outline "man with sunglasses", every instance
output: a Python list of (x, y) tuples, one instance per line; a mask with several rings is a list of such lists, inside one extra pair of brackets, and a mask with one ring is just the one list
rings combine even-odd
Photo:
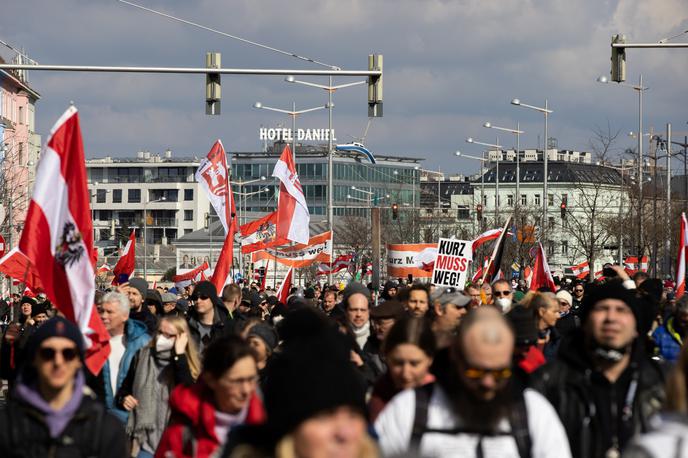
[(228, 323), (229, 312), (217, 295), (215, 285), (208, 281), (201, 281), (195, 285), (191, 298), (194, 305), (190, 310), (188, 320), (191, 336), (196, 344), (200, 354), (203, 354), (204, 349), (213, 341), (223, 336), (231, 334), (232, 330)]
[(511, 308), (513, 300), (513, 296), (512, 283), (504, 279), (499, 279), (493, 283), (492, 287), (494, 300), (494, 304), (500, 308), (503, 313), (507, 313)]
[(572, 304), (570, 312), (574, 314), (578, 314), (583, 302), (584, 294), (584, 283), (580, 281), (574, 283), (572, 294), (573, 292)]
[(36, 457), (122, 457), (126, 455), (126, 440), (123, 426), (112, 416), (106, 412), (104, 407), (86, 386), (83, 368), (84, 347), (81, 333), (75, 325), (60, 316), (47, 321), (32, 335), (27, 344), (26, 359), (7, 404), (0, 412), (0, 454), (3, 458)]
[(448, 371), (437, 378), (437, 382), (398, 394), (383, 410), (374, 424), (384, 456), (398, 455), (448, 457), (461, 456), (470, 457), (489, 456), (512, 457), (570, 457), (570, 452), (565, 432), (553, 408), (543, 396), (531, 389), (517, 390), (511, 379), (511, 368), (514, 345), (514, 334), (500, 311), (492, 307), (482, 307), (472, 311), (462, 320), (457, 337), (452, 343)]

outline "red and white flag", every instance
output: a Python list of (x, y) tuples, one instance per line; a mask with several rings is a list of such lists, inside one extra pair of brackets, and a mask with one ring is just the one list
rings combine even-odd
[(679, 242), (679, 247), (676, 274), (676, 299), (680, 298), (685, 293), (686, 287), (686, 255), (687, 257), (686, 249), (688, 246), (688, 221), (685, 213), (682, 213), (681, 218), (681, 224)]
[(192, 280), (196, 281), (196, 277), (200, 278), (200, 274), (205, 271), (209, 269), (208, 261), (205, 261), (204, 263), (197, 267), (182, 274), (177, 275), (173, 276), (172, 281), (177, 283), (188, 280)]
[(309, 230), (310, 216), (303, 190), (299, 180), (291, 150), (287, 144), (284, 149), (274, 169), (272, 176), (280, 180), (280, 187), (278, 207), (277, 211), (276, 238), (286, 239), (303, 244), (307, 244), (309, 240)]
[[(234, 236), (236, 231), (235, 218), (232, 216), (232, 220), (230, 224), (230, 231), (225, 238), (222, 249), (216, 264), (210, 281), (215, 285), (218, 295), (220, 295), (225, 285), (230, 283), (232, 279), (231, 271), (233, 264), (233, 248)], [(231, 201), (232, 215), (235, 214), (234, 207), (234, 201), (232, 197)], [(204, 275), (205, 270), (200, 273)]]
[(570, 268), (574, 276), (575, 276), (579, 279), (584, 279), (590, 273), (589, 262), (585, 261), (581, 263), (574, 266), (571, 266)]
[(136, 243), (135, 234), (135, 230), (132, 230), (129, 238), (113, 270), (114, 278), (111, 284), (116, 285), (126, 283), (133, 273), (135, 269), (135, 247)]
[(39, 275), (29, 259), (20, 251), (18, 247), (15, 247), (0, 259), (0, 273), (4, 274), (9, 277), (15, 280), (17, 285), (22, 283), (36, 291), (42, 291), (43, 287)]
[(347, 254), (338, 256), (332, 263), (323, 263), (318, 266), (318, 270), (317, 275), (327, 275), (336, 273), (349, 268), (350, 265), (353, 259), (353, 254)]
[(246, 254), (272, 247), (288, 244), (290, 240), (283, 238), (280, 239), (276, 237), (277, 210), (257, 220), (245, 224), (240, 227), (241, 235), (241, 250), (243, 254)]
[(100, 275), (105, 274), (112, 271), (112, 269), (107, 263), (103, 263), (97, 270), (97, 274)]
[(226, 154), (222, 142), (218, 139), (213, 146), (206, 157), (201, 162), (195, 174), (196, 180), (204, 190), (210, 202), (218, 216), (224, 228), (225, 234), (229, 233), (232, 216), (234, 213), (229, 184)]
[(293, 281), (293, 267), (290, 267), (287, 273), (276, 294), (278, 301), (286, 305), (287, 299), (289, 295), (289, 291), (291, 290)]
[(483, 244), (489, 241), (499, 238), (502, 233), (502, 229), (491, 229), (477, 236), (473, 241), (472, 248), (474, 252)]
[(629, 275), (633, 275), (639, 270), (645, 272), (647, 272), (649, 264), (649, 260), (648, 256), (642, 256), (639, 264), (637, 256), (629, 256), (624, 259), (624, 268)]
[(556, 287), (546, 257), (544, 250), (541, 243), (538, 243), (538, 251), (535, 260), (529, 289), (532, 291), (536, 291), (543, 287), (549, 288), (551, 292), (556, 292)]
[(93, 374), (99, 374), (110, 352), (109, 335), (96, 311), (94, 303), (95, 287), (95, 269), (91, 255), (93, 247), (93, 226), (89, 209), (90, 195), (87, 186), (85, 160), (77, 110), (72, 105), (54, 125), (44, 147), (36, 174), (35, 185), (19, 244), (20, 249), (32, 263), (41, 279), (47, 297), (66, 318), (76, 323), (84, 337), (86, 348), (86, 365)]

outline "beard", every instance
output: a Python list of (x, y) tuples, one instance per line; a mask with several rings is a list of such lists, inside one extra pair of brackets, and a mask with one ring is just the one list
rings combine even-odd
[(471, 432), (490, 434), (498, 432), (498, 426), (502, 420), (508, 420), (512, 402), (511, 389), (511, 381), (499, 388), (494, 397), (488, 400), (482, 398), (475, 392), (475, 388), (469, 387), (452, 371), (438, 382), (449, 398), (451, 408), (454, 413), (462, 422), (461, 426)]

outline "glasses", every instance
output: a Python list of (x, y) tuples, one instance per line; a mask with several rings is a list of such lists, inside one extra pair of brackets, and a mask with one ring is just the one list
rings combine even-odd
[(499, 297), (507, 297), (511, 295), (513, 293), (510, 291), (495, 291), (494, 294), (494, 296)]
[(206, 295), (200, 295), (193, 297), (192, 300), (208, 300), (210, 297)]
[(495, 380), (505, 380), (510, 378), (512, 374), (511, 368), (493, 369), (489, 369), (469, 368), (464, 370), (464, 374), (467, 378), (475, 380), (479, 380), (484, 378), (488, 375), (492, 375)]
[(574, 292), (582, 292), (585, 290), (581, 289), (574, 289)]
[(62, 354), (62, 359), (66, 362), (71, 362), (78, 356), (78, 352), (76, 348), (67, 348), (59, 350), (49, 347), (40, 347), (37, 353), (40, 359), (44, 361), (53, 361), (58, 353)]

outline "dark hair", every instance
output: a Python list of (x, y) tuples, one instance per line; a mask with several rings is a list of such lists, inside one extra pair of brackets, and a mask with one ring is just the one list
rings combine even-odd
[(429, 357), (434, 357), (436, 350), (436, 342), (435, 337), (428, 320), (418, 317), (414, 317), (408, 316), (396, 321), (390, 330), (383, 344), (383, 353), (386, 354), (390, 352), (399, 345), (406, 344), (412, 344), (417, 346)]
[(238, 336), (226, 336), (214, 341), (205, 349), (203, 357), (203, 372), (208, 373), (215, 378), (219, 378), (239, 360), (249, 356), (255, 359), (255, 354), (250, 345)]
[(512, 290), (511, 282), (505, 279), (498, 279), (492, 283), (492, 287), (493, 287), (499, 284), (504, 284), (508, 286), (509, 290)]
[(632, 280), (635, 282), (641, 280), (641, 281), (649, 279), (650, 277), (648, 273), (641, 270), (640, 270), (633, 274)]
[(408, 301), (410, 297), (411, 291), (424, 291), (427, 295), (428, 303), (430, 303), (430, 293), (429, 286), (421, 283), (414, 283), (408, 287), (400, 289), (397, 294), (397, 301), (404, 303)]

